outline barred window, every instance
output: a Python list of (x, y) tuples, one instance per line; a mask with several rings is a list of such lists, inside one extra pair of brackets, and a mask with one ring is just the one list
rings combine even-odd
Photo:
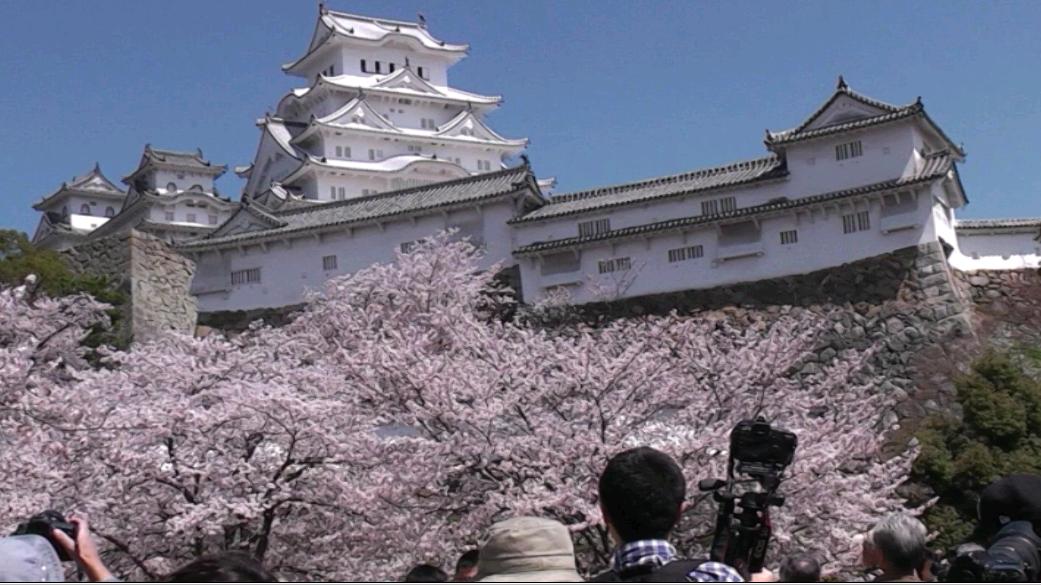
[(231, 285), (237, 285), (251, 283), (259, 283), (261, 280), (261, 269), (258, 267), (233, 271), (231, 273)]
[(607, 218), (581, 222), (578, 225), (578, 229), (579, 237), (584, 237), (593, 236), (609, 232), (610, 230), (610, 220)]
[(333, 270), (337, 269), (337, 255), (326, 255), (328, 256), (323, 256), (322, 260), (323, 270)]
[(186, 221), (190, 223), (196, 223), (197, 221), (197, 217), (195, 213), (187, 213), (186, 216)]
[(787, 230), (780, 232), (780, 241), (782, 245), (795, 244), (798, 242), (798, 230)]
[(165, 222), (166, 221), (173, 221), (175, 220), (175, 216), (174, 212), (168, 211), (164, 213)]
[(736, 200), (735, 196), (722, 197), (724, 198), (710, 200), (701, 202), (701, 211), (702, 215), (712, 215), (734, 211), (737, 209)]
[(219, 219), (217, 215), (211, 214), (208, 216), (209, 224), (212, 225), (217, 225)]
[(668, 262), (672, 263), (684, 261), (703, 257), (703, 245), (692, 245), (694, 246), (689, 246), (668, 250)]
[(599, 261), (598, 265), (599, 273), (602, 274), (620, 271), (623, 271), (631, 269), (631, 259), (628, 257), (622, 257)]
[(862, 231), (870, 230), (870, 216), (869, 211), (855, 212), (857, 213), (843, 215), (843, 233), (846, 234)]
[(858, 140), (852, 142), (836, 145), (836, 160), (845, 160), (851, 158), (862, 156), (863, 152), (862, 141)]

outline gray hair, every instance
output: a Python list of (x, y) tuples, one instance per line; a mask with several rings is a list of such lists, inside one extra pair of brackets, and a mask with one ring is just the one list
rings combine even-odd
[(927, 528), (915, 517), (902, 513), (897, 513), (887, 516), (875, 525), (867, 534), (866, 539), (873, 546), (879, 550), (888, 563), (899, 569), (908, 571), (917, 569), (924, 560), (926, 553)]

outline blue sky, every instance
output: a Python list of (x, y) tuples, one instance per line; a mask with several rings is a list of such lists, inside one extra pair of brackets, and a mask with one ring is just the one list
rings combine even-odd
[[(763, 155), (762, 131), (795, 126), (830, 94), (841, 72), (853, 88), (884, 101), (907, 103), (921, 95), (931, 116), (969, 152), (961, 174), (971, 202), (961, 217), (1041, 215), (1041, 43), (1041, 2), (757, 2), (541, 1), (331, 0), (333, 9), (407, 19), (423, 11), (434, 34), (446, 40), (471, 43), (471, 55), (449, 72), (453, 86), (506, 97), (506, 104), (489, 119), (504, 136), (531, 138), (530, 157), (538, 175), (557, 175), (561, 191), (644, 178)], [(232, 166), (250, 162), (259, 134), (252, 123), (300, 81), (283, 75), (278, 66), (303, 52), (316, 18), (317, 2), (301, 0), (60, 1), (6, 0), (0, 4), (2, 100), (0, 226), (32, 231), (38, 218), (29, 205), (96, 161), (114, 182), (133, 169), (144, 144), (177, 149), (202, 148), (209, 159)], [(242, 183), (230, 172), (218, 182), (223, 193), (237, 197)]]

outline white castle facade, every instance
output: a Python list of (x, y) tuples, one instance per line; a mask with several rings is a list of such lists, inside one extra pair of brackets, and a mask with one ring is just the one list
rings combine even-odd
[[(238, 204), (217, 197), (211, 181), (224, 169), (183, 153), (145, 154), (125, 196), (97, 173), (44, 200), (40, 234), (60, 222), (55, 210), (61, 205), (77, 205), (90, 190), (124, 202), (114, 218), (99, 217), (88, 239), (132, 228), (161, 234), (197, 263), (192, 289), (202, 312), (267, 308), (296, 304), (330, 278), (393, 259), (422, 239), (447, 228), (483, 247), (486, 267), (498, 262), (518, 269), (524, 301), (533, 302), (562, 292), (578, 303), (705, 288), (806, 273), (931, 242), (942, 243), (952, 267), (963, 270), (1037, 268), (1041, 263), (1041, 219), (958, 221), (955, 213), (969, 202), (956, 169), (966, 155), (928, 115), (920, 99), (904, 105), (887, 104), (853, 91), (842, 79), (820, 107), (792, 129), (766, 133), (762, 157), (685, 173), (555, 196), (547, 194), (527, 162), (508, 164), (528, 143), (496, 134), (483, 119), (502, 100), (449, 87), (447, 70), (467, 53), (467, 47), (436, 40), (423, 24), (355, 16), (322, 8), (308, 50), (282, 70), (305, 80), (308, 86), (288, 92), (274, 112), (257, 121), (262, 133), (253, 163), (235, 171), (247, 181)], [(37, 236), (42, 245), (67, 246), (68, 236)], [(180, 186), (190, 172), (201, 190)], [(206, 222), (196, 211), (188, 223), (186, 213), (206, 208)]]

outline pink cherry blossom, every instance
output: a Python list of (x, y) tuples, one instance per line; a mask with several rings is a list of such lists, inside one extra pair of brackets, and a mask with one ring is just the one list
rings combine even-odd
[(528, 513), (561, 519), (572, 528), (583, 569), (602, 568), (611, 550), (596, 502), (596, 480), (610, 455), (630, 446), (648, 444), (671, 453), (685, 467), (692, 502), (674, 539), (687, 554), (700, 554), (713, 524), (714, 504), (696, 490), (697, 480), (724, 474), (728, 432), (738, 420), (759, 414), (799, 434), (799, 450), (782, 489), (789, 502), (775, 514), (774, 560), (789, 551), (818, 550), (835, 570), (853, 565), (853, 537), (880, 515), (902, 506), (894, 490), (906, 478), (912, 453), (882, 461), (882, 414), (891, 401), (863, 368), (871, 353), (846, 350), (814, 375), (798, 374), (829, 320), (806, 311), (787, 311), (749, 328), (724, 317), (671, 316), (616, 320), (600, 327), (573, 325), (550, 328), (500, 317), (508, 298), (489, 272), (477, 271), (478, 250), (440, 236), (392, 262), (334, 280), (290, 323), (277, 329), (258, 325), (237, 336), (196, 338), (172, 335), (122, 351), (102, 351), (101, 367), (89, 368), (78, 345), (88, 325), (103, 319), (102, 307), (83, 297), (29, 302), (23, 290), (0, 291), (1, 472), (9, 488), (0, 503), (0, 518), (7, 527), (42, 509), (81, 510), (90, 514), (114, 570), (130, 578), (152, 578), (199, 554), (225, 549), (248, 550), (288, 579), (398, 579), (414, 562), (450, 563), (497, 519)]

